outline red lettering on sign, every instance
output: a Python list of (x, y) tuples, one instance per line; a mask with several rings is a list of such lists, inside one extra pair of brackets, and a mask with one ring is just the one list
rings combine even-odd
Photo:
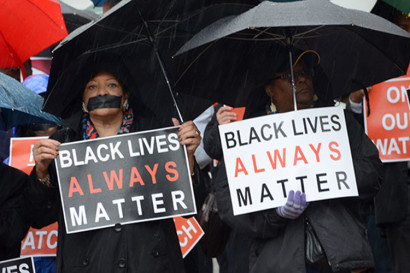
[(132, 167), (131, 173), (130, 184), (129, 186), (132, 187), (134, 186), (134, 183), (140, 183), (141, 186), (144, 186), (145, 184), (137, 168), (136, 167)]
[(92, 178), (91, 174), (89, 174), (87, 175), (89, 186), (90, 194), (98, 193), (101, 192), (101, 188), (98, 188), (94, 189)]
[(316, 158), (316, 161), (319, 162), (320, 162), (319, 152), (321, 147), (322, 143), (319, 143), (317, 148), (316, 148), (311, 144), (309, 144), (310, 147), (315, 154)]
[[(329, 149), (337, 155), (332, 155), (331, 153), (330, 158), (333, 159), (335, 161), (336, 161), (340, 160), (341, 156), (341, 154), (339, 150), (337, 148), (338, 146), (339, 148), (339, 144), (337, 142), (333, 141), (329, 143)], [(337, 147), (335, 148), (333, 146)]]
[(145, 165), (145, 167), (150, 174), (152, 179), (152, 183), (155, 184), (156, 184), (156, 173), (158, 168), (158, 164), (157, 162), (154, 166), (153, 170), (151, 169), (149, 165)]
[(248, 175), (248, 173), (243, 163), (239, 157), (238, 157), (236, 161), (235, 172), (235, 177), (237, 177), (239, 172), (244, 172), (245, 175)]
[(277, 159), (278, 159), (280, 163), (282, 168), (285, 168), (286, 166), (286, 148), (283, 148), (282, 151), (282, 157), (278, 150), (274, 150), (274, 158), (273, 160), (271, 154), (268, 150), (267, 153), (268, 157), (270, 162), (273, 169), (276, 169), (277, 167)]
[[(166, 179), (167, 177), (168, 181), (173, 182), (179, 179), (179, 174), (177, 170), (175, 168), (177, 167), (176, 163), (172, 161), (168, 161), (165, 165), (165, 168), (168, 173), (166, 176)], [(169, 175), (172, 174), (173, 174), (173, 176)]]
[(76, 178), (75, 177), (71, 177), (70, 181), (70, 185), (68, 197), (72, 197), (73, 193), (76, 192), (77, 192), (82, 196), (84, 195), (83, 191), (80, 186)]
[(107, 172), (103, 172), (104, 177), (108, 188), (112, 191), (113, 190), (114, 182), (114, 180), (117, 185), (118, 189), (122, 189), (123, 185), (123, 169), (119, 169), (119, 176), (118, 178), (117, 173), (113, 170), (110, 171), (110, 178), (108, 178)]
[(257, 168), (256, 159), (254, 154), (252, 154), (252, 160), (255, 173), (264, 172), (265, 170), (264, 168), (260, 169)]
[(308, 163), (303, 152), (302, 151), (299, 145), (297, 145), (295, 149), (294, 163), (293, 164), (294, 166), (298, 163), (296, 162), (301, 160), (306, 164)]

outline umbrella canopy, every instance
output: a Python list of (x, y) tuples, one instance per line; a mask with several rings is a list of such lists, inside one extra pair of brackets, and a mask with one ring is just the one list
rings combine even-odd
[(399, 10), (404, 14), (408, 16), (410, 16), (410, 1), (406, 0), (383, 0), (383, 2), (387, 3), (398, 10)]
[[(174, 104), (166, 90), (167, 76), (163, 68), (172, 66), (172, 54), (197, 31), (213, 21), (227, 15), (237, 14), (246, 10), (251, 6), (240, 4), (223, 4), (202, 8), (205, 4), (222, 2), (217, 0), (170, 0), (158, 0), (154, 3), (150, 0), (123, 0), (97, 20), (81, 27), (74, 31), (63, 41), (56, 48), (53, 52), (53, 61), (51, 69), (46, 101), (44, 107), (46, 111), (64, 118), (68, 117), (80, 110), (80, 104), (78, 100), (81, 96), (84, 81), (79, 79), (89, 76), (82, 67), (87, 67), (88, 63), (98, 62), (98, 58), (109, 53), (120, 56), (118, 60), (124, 62), (132, 76), (136, 86), (132, 91), (140, 90), (140, 96), (145, 104), (151, 107), (157, 107)], [(162, 67), (158, 59), (157, 51), (161, 53), (165, 63)], [(154, 112), (167, 112), (168, 109), (153, 108)], [(164, 102), (159, 105), (158, 101)], [(242, 2), (253, 2), (252, 0)]]
[(0, 19), (0, 67), (4, 68), (11, 67), (21, 67), (24, 62), (44, 49), (55, 43), (59, 42), (67, 36), (67, 31), (64, 22), (59, 3), (55, 0), (15, 0), (11, 1), (5, 0), (1, 0)]
[(61, 123), (62, 120), (48, 113), (42, 112), (41, 109), (43, 102), (43, 98), (32, 91), (16, 80), (0, 72), (0, 129), (7, 130), (15, 126), (23, 124), (40, 123), (57, 124)]
[(93, 12), (88, 10), (79, 10), (75, 8), (70, 6), (63, 2), (60, 2), (62, 12), (64, 20), (68, 33), (70, 33), (74, 30), (83, 25), (88, 23), (93, 20), (97, 20), (100, 16)]
[(175, 85), (182, 91), (210, 98), (217, 101), (233, 105), (246, 105), (249, 91), (253, 87), (266, 84), (285, 60), (289, 63), (288, 50), (314, 50), (320, 54), (320, 64), (315, 72), (315, 90), (322, 99), (328, 101), (365, 87), (405, 73), (410, 57), (410, 35), (395, 25), (375, 15), (360, 11), (342, 8), (326, 0), (307, 0), (284, 3), (266, 1), (242, 14), (221, 19), (202, 30), (183, 46), (176, 55), (182, 67)]

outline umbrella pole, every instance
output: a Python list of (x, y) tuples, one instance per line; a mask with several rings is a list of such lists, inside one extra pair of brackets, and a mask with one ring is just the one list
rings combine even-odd
[(290, 69), (291, 76), (291, 80), (293, 96), (294, 107), (294, 111), (297, 111), (296, 91), (295, 83), (293, 66), (292, 49), (291, 37), (287, 37), (286, 41), (289, 55)]
[(159, 53), (155, 45), (153, 36), (152, 35), (149, 29), (149, 27), (147, 23), (142, 16), (142, 15), (139, 9), (138, 8), (138, 12), (141, 19), (144, 25), (144, 27), (146, 31), (150, 42), (155, 53), (156, 58), (160, 65), (161, 69), (162, 72), (168, 87), (172, 99), (178, 115), (181, 122), (183, 123), (184, 121), (176, 101), (173, 89), (170, 83), (167, 72), (164, 65), (162, 58)]

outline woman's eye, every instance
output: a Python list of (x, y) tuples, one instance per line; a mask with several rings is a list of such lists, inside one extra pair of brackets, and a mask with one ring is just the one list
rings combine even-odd
[(108, 87), (113, 88), (117, 88), (118, 86), (118, 84), (114, 83), (110, 83), (109, 82)]
[(97, 85), (93, 84), (91, 84), (87, 86), (87, 89), (92, 90), (96, 89), (97, 87)]

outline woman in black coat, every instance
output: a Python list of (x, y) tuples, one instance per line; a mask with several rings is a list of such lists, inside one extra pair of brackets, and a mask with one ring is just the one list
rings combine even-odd
[[(360, 198), (368, 198), (376, 194), (381, 182), (381, 165), (376, 148), (351, 115), (345, 114), (359, 197), (353, 198), (343, 198), (312, 202), (308, 205), (304, 204), (294, 217), (290, 217), (279, 208), (241, 215), (233, 216), (231, 201), (224, 163), (219, 171), (215, 180), (219, 213), (222, 219), (236, 230), (250, 238), (250, 246), (249, 271), (253, 273), (294, 273), (317, 272), (352, 272), (373, 267), (374, 265), (371, 249), (367, 237), (365, 227), (358, 212), (358, 206)], [(263, 103), (254, 109), (248, 108), (245, 116), (254, 117), (268, 114), (289, 112), (293, 110), (293, 96), (289, 68), (285, 66), (278, 69), (270, 82), (265, 85), (266, 99), (262, 99)], [(302, 59), (294, 65), (297, 109), (306, 109), (314, 106), (314, 96), (312, 76), (306, 58)], [(308, 221), (315, 231), (324, 251), (325, 256), (319, 261), (313, 264), (308, 264), (306, 259), (305, 244), (305, 235), (306, 221)]]
[(27, 174), (19, 170), (4, 164), (5, 163), (0, 162), (0, 260), (5, 260), (20, 257), (21, 242), (27, 233), (29, 226), (29, 224), (25, 216), (23, 206), (23, 193), (24, 187), (28, 184), (29, 178)]
[[(36, 165), (31, 175), (31, 180), (27, 191), (28, 209), (34, 212), (32, 226), (44, 226), (58, 219), (59, 225), (59, 231), (57, 257), (57, 272), (96, 272), (150, 272), (172, 272), (177, 273), (184, 272), (183, 262), (175, 227), (172, 219), (153, 221), (124, 225), (117, 224), (115, 227), (70, 234), (66, 233), (60, 199), (58, 192), (55, 167), (52, 161), (58, 156), (58, 147), (61, 143), (116, 135), (118, 134), (158, 128), (154, 118), (140, 111), (140, 107), (135, 107), (136, 113), (127, 103), (133, 94), (128, 88), (132, 87), (132, 80), (125, 69), (118, 61), (110, 59), (94, 64), (87, 70), (89, 77), (85, 85), (82, 98), (83, 108), (81, 115), (70, 117), (70, 123), (77, 126), (72, 129), (63, 129), (59, 131), (50, 139), (42, 140), (36, 143), (33, 150)], [(201, 139), (197, 129), (191, 120), (181, 125), (179, 136), (181, 145), (186, 145), (191, 174), (194, 170), (194, 159), (193, 154)], [(103, 101), (108, 98), (118, 100), (120, 106), (108, 106), (104, 103), (98, 104), (95, 100)], [(173, 120), (174, 125), (178, 125), (178, 121)]]

